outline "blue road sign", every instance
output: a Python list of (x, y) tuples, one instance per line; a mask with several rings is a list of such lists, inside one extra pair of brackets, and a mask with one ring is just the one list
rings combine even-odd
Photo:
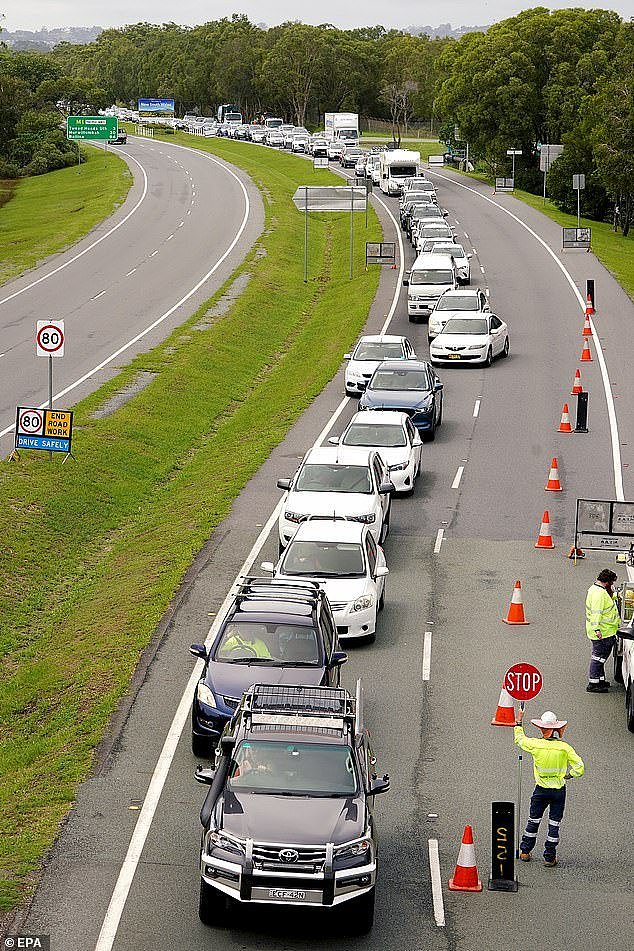
[(174, 99), (157, 99), (148, 98), (138, 100), (138, 109), (139, 115), (173, 115), (175, 110), (175, 103)]

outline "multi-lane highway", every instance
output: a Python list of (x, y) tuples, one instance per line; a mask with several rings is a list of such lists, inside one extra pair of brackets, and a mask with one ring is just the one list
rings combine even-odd
[[(80, 788), (77, 803), (53, 851), (23, 930), (52, 934), (52, 949), (116, 951), (231, 949), (447, 949), (501, 951), (518, 946), (538, 951), (599, 948), (632, 948), (631, 778), (634, 761), (620, 686), (603, 696), (585, 693), (588, 652), (583, 610), (586, 588), (606, 562), (593, 556), (575, 566), (565, 556), (572, 542), (575, 498), (634, 495), (629, 464), (634, 437), (634, 382), (627, 360), (634, 306), (592, 255), (560, 255), (560, 229), (507, 195), (491, 201), (490, 189), (445, 172), (437, 176), (438, 194), (465, 245), (472, 251), (474, 283), (489, 290), (492, 308), (510, 324), (511, 357), (488, 368), (458, 367), (439, 371), (445, 385), (444, 421), (435, 442), (424, 446), (423, 472), (412, 498), (395, 500), (385, 551), (389, 568), (386, 605), (373, 646), (350, 648), (344, 683), (364, 677), (367, 715), (380, 770), (390, 772), (393, 789), (376, 804), (382, 851), (376, 923), (369, 937), (343, 940), (326, 915), (242, 909), (232, 930), (207, 929), (197, 920), (199, 812), (204, 793), (194, 781), (186, 714), (192, 661), (186, 647), (204, 638), (237, 574), (277, 555), (274, 512), (280, 498), (275, 479), (292, 474), (303, 454), (315, 441), (341, 431), (356, 402), (342, 399), (342, 373), (317, 398), (241, 494), (228, 517), (201, 553), (123, 729), (103, 747), (95, 772)], [(515, 797), (517, 761), (511, 730), (490, 726), (505, 669), (520, 659), (535, 663), (544, 672), (544, 692), (528, 709), (532, 717), (549, 708), (570, 721), (566, 737), (586, 761), (586, 776), (571, 783), (557, 869), (546, 869), (539, 860), (520, 868), (518, 893), (448, 893), (464, 823), (473, 824), (481, 879), (487, 879), (490, 802)], [(583, 290), (588, 276), (596, 278), (599, 309), (595, 322), (608, 370), (604, 379), (598, 359), (582, 367), (584, 387), (590, 392), (590, 433), (560, 436), (556, 430), (581, 352), (582, 309), (574, 285)], [(367, 328), (408, 334), (421, 357), (427, 354), (426, 327), (409, 325), (396, 271), (385, 270)], [(522, 581), (530, 626), (513, 628), (503, 624), (515, 579)], [(534, 550), (543, 508), (549, 508), (556, 550)], [(432, 894), (428, 840), (438, 840), (442, 894)], [(557, 495), (543, 492), (552, 455), (558, 456), (564, 491)], [(379, 209), (387, 238), (393, 234), (396, 203), (385, 200)], [(527, 809), (530, 778), (525, 776), (523, 817)], [(618, 433), (607, 411), (613, 395)]]
[(65, 356), (54, 363), (54, 394), (58, 407), (73, 404), (111, 377), (137, 353), (150, 349), (167, 336), (217, 290), (236, 267), (263, 227), (263, 208), (260, 195), (247, 176), (208, 154), (163, 142), (133, 138), (120, 153), (128, 162), (135, 180), (125, 203), (80, 243), (0, 288), (0, 452), (5, 456), (11, 447), (16, 405), (39, 406), (48, 398), (46, 361), (35, 359), (35, 328), (38, 318), (65, 319)]

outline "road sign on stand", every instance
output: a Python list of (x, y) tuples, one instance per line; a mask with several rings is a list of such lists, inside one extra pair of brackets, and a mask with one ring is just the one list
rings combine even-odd
[(73, 141), (115, 141), (119, 134), (117, 116), (67, 116), (66, 138)]
[(393, 242), (366, 242), (366, 267), (370, 264), (385, 264), (394, 265), (396, 256), (396, 244)]
[(67, 455), (71, 455), (73, 411), (44, 409), (30, 407), (18, 407), (16, 414), (15, 450), (27, 449), (42, 450), (50, 452), (62, 452)]
[(514, 189), (514, 177), (496, 177), (495, 182), (494, 193), (503, 192), (512, 192)]
[(329, 168), (329, 160), (327, 156), (313, 156), (313, 168), (318, 169)]
[(562, 245), (563, 249), (579, 249), (589, 251), (591, 244), (591, 228), (587, 227), (579, 227), (575, 228), (563, 228), (563, 236)]
[(507, 670), (504, 680), (504, 687), (513, 699), (522, 702), (534, 699), (541, 691), (543, 684), (543, 679), (539, 670), (531, 664), (525, 663), (517, 663)]
[(58, 320), (48, 319), (37, 321), (36, 334), (36, 352), (37, 356), (46, 357), (62, 357), (64, 354), (64, 320)]

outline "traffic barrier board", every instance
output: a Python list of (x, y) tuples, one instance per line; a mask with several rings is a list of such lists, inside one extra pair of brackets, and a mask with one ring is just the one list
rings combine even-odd
[(71, 453), (73, 412), (65, 410), (45, 409), (30, 407), (18, 407), (16, 417), (15, 450), (26, 449), (43, 450), (51, 452), (62, 452), (67, 454)]
[(36, 350), (37, 356), (49, 357), (47, 356), (62, 357), (64, 354), (64, 320), (56, 320), (48, 319), (37, 321), (36, 336)]
[(515, 700), (523, 702), (534, 699), (541, 691), (543, 684), (543, 679), (539, 670), (531, 664), (525, 663), (519, 663), (512, 666), (506, 673), (504, 680), (504, 687), (510, 696)]

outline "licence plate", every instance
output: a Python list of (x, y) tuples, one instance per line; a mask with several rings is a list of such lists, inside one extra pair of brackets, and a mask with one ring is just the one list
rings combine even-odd
[(454, 354), (448, 354), (448, 359), (457, 359), (457, 360), (461, 359), (461, 355), (456, 353), (452, 353)]
[(304, 890), (296, 889), (287, 889), (273, 888), (269, 890), (269, 898), (277, 900), (303, 901), (306, 900), (306, 893)]

